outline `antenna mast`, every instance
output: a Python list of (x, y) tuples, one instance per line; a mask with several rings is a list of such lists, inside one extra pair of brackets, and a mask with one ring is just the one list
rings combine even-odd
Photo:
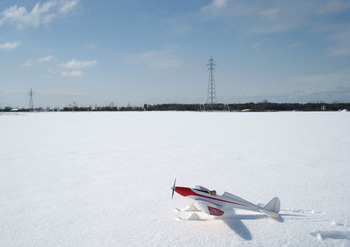
[(207, 100), (207, 104), (208, 104), (212, 105), (217, 103), (216, 94), (215, 83), (214, 76), (214, 72), (216, 65), (214, 62), (214, 59), (211, 57), (209, 60), (209, 64), (206, 65), (210, 67), (208, 68), (209, 72), (209, 80), (208, 85)]

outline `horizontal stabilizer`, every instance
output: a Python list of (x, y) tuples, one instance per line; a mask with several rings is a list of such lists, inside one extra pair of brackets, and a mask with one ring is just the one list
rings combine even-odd
[(278, 218), (280, 215), (279, 214), (272, 211), (265, 210), (263, 209), (259, 209), (260, 212), (266, 215), (274, 218)]

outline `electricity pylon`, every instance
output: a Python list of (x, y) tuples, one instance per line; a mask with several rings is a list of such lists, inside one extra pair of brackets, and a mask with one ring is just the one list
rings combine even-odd
[(31, 88), (29, 93), (30, 97), (29, 110), (32, 111), (34, 110), (33, 97), (33, 92)]
[(215, 82), (214, 77), (214, 72), (216, 65), (214, 62), (214, 59), (211, 57), (209, 60), (209, 64), (206, 64), (210, 67), (208, 68), (209, 72), (209, 80), (208, 85), (207, 100), (207, 104), (208, 104), (212, 105), (217, 103), (216, 94)]

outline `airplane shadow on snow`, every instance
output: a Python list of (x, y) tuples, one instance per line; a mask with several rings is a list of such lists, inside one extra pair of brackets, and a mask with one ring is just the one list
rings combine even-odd
[[(242, 214), (239, 215), (235, 214), (234, 210), (230, 211), (227, 215), (225, 211), (226, 216), (222, 219), (225, 224), (238, 235), (243, 239), (248, 241), (253, 239), (249, 230), (244, 224), (241, 220), (255, 220), (264, 219), (268, 220), (273, 218), (271, 218), (265, 215), (246, 215)], [(279, 222), (284, 222), (284, 219), (281, 217), (277, 219), (276, 219), (272, 219), (276, 221)]]
[(243, 223), (241, 220), (236, 218), (237, 219), (230, 218), (232, 219), (225, 219), (223, 220), (226, 225), (230, 228), (238, 235), (243, 239), (246, 240), (252, 240), (252, 238), (251, 234), (249, 230)]

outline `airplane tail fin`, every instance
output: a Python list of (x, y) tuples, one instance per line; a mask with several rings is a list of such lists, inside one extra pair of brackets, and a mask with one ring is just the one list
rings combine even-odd
[(262, 208), (259, 209), (261, 212), (269, 216), (274, 217), (279, 217), (280, 205), (280, 201), (278, 197), (275, 197), (270, 201)]

